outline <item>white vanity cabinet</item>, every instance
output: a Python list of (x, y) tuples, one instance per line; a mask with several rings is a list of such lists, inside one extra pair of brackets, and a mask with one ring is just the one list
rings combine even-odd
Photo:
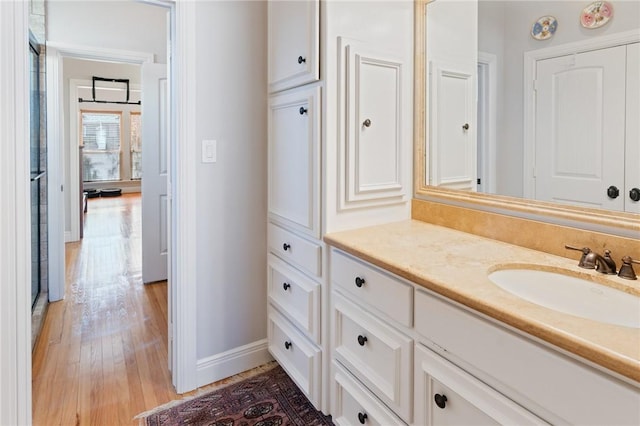
[(320, 1), (316, 0), (268, 1), (268, 76), (269, 92), (275, 92), (319, 80), (319, 21), (320, 13), (319, 9)]
[(337, 424), (357, 424), (361, 412), (383, 424), (446, 425), (535, 424), (640, 425), (640, 388), (584, 363), (578, 358), (560, 352), (523, 334), (432, 292), (333, 247), (330, 251), (332, 380), (331, 411)]

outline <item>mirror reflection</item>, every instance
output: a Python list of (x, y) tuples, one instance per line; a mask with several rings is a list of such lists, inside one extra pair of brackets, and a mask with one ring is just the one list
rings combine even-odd
[(640, 1), (485, 1), (437, 0), (428, 4), (426, 19), (426, 66), (427, 120), (425, 176), (427, 184), (447, 189), (475, 191), (593, 208), (640, 213)]

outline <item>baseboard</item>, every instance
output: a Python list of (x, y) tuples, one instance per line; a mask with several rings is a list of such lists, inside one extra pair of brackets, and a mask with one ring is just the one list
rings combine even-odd
[(268, 344), (266, 338), (243, 346), (241, 346), (213, 356), (198, 360), (197, 365), (198, 387), (206, 385), (264, 364), (273, 360), (268, 351)]

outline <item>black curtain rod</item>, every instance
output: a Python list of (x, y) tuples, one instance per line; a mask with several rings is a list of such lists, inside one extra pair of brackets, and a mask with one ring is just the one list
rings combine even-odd
[(86, 100), (82, 98), (78, 98), (79, 103), (93, 103), (114, 104), (118, 104), (137, 105), (141, 105), (141, 101), (133, 102), (119, 101), (115, 101), (95, 100), (96, 99), (90, 100)]
[[(133, 102), (129, 102), (130, 94), (129, 79), (117, 79), (92, 76), (92, 95), (93, 99), (89, 100), (86, 100), (82, 98), (78, 98), (79, 103), (89, 103), (118, 104), (137, 105), (141, 105), (141, 101)], [(110, 82), (119, 83), (124, 83), (126, 86), (126, 101), (114, 101), (96, 100), (96, 81)]]

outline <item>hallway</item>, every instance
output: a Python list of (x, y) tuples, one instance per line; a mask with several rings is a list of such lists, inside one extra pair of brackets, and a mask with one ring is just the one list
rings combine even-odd
[(137, 424), (133, 419), (135, 415), (180, 397), (174, 392), (167, 366), (167, 282), (143, 285), (141, 275), (141, 199), (139, 194), (126, 194), (121, 197), (90, 199), (85, 217), (84, 240), (66, 244), (66, 291), (64, 300), (50, 304), (43, 328), (33, 353), (33, 421), (35, 425), (81, 424), (104, 425)]

